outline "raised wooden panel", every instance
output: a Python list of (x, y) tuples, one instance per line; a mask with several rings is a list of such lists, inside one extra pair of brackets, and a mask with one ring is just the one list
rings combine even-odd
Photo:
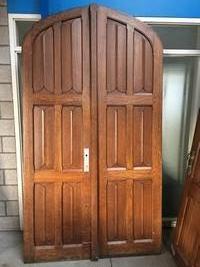
[(127, 236), (126, 227), (126, 212), (127, 214), (126, 205), (126, 180), (122, 181), (108, 181), (107, 186), (107, 240), (112, 242), (113, 241), (121, 241), (126, 240)]
[(115, 92), (122, 93), (126, 93), (127, 89), (127, 34), (126, 25), (123, 24), (118, 22), (111, 19), (108, 19), (107, 24), (107, 92), (110, 93)]
[(79, 169), (79, 171), (82, 167), (83, 143), (82, 145), (83, 139), (82, 133), (83, 131), (83, 119), (82, 108), (77, 106), (64, 106), (62, 109), (62, 152), (63, 164), (62, 162), (63, 169)]
[(108, 168), (121, 167), (126, 167), (126, 114), (126, 107), (124, 106), (108, 106), (107, 109), (107, 162), (107, 166)]
[(44, 184), (35, 184), (34, 191), (34, 224), (35, 240), (35, 244), (36, 246), (40, 246), (44, 245), (46, 246), (55, 244), (55, 186), (51, 183), (47, 184), (42, 183)]
[(34, 92), (36, 92), (45, 91), (49, 93), (53, 93), (54, 91), (54, 62), (53, 31), (52, 27), (49, 27), (48, 29), (40, 33), (36, 39), (35, 40), (33, 46), (33, 88)]
[(82, 89), (82, 66), (83, 62), (82, 57), (83, 50), (82, 41), (82, 25), (81, 18), (74, 18), (76, 19), (66, 21), (62, 23), (62, 31), (61, 46), (62, 52), (63, 50), (61, 61), (62, 59), (62, 92), (64, 93), (68, 92), (75, 93), (81, 93)]
[(142, 34), (136, 30), (135, 29), (134, 36), (134, 92), (135, 94), (142, 93), (152, 93), (153, 83), (153, 52), (152, 47), (148, 39)]
[(133, 210), (133, 226), (134, 240), (138, 241), (136, 240), (152, 239), (152, 219), (153, 221), (152, 214), (152, 203), (153, 199), (152, 190), (152, 180), (140, 181), (139, 180), (134, 182), (134, 189)]
[(151, 167), (152, 165), (152, 107), (148, 106), (135, 106), (133, 109), (133, 166), (136, 167)]
[(33, 110), (34, 124), (34, 165), (36, 170), (41, 169), (53, 169), (54, 167), (54, 160), (55, 138), (55, 114), (54, 107), (52, 106), (35, 106)]
[(75, 183), (64, 183), (63, 186), (62, 194), (63, 212), (63, 236), (63, 244), (76, 244), (81, 243), (81, 231), (82, 215), (82, 211), (81, 190), (81, 184), (82, 183), (79, 182)]

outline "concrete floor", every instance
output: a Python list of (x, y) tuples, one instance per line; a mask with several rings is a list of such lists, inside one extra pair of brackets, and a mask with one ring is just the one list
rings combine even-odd
[(106, 259), (101, 259), (96, 262), (92, 262), (88, 260), (78, 261), (72, 261), (58, 262), (46, 263), (24, 264), (22, 256), (22, 234), (19, 232), (0, 232), (0, 267), (20, 267), (22, 266), (31, 267), (88, 267), (135, 267), (176, 267), (173, 259), (168, 249), (164, 247), (161, 255), (132, 257), (126, 257)]

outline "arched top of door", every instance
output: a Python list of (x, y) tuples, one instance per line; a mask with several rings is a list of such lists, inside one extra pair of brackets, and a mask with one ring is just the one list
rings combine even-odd
[(88, 18), (88, 23), (90, 23), (91, 19), (89, 19), (91, 13), (95, 16), (95, 14), (99, 14), (106, 18), (111, 19), (120, 24), (125, 25), (128, 29), (132, 28), (141, 34), (144, 38), (148, 40), (152, 47), (156, 44), (157, 48), (162, 51), (162, 45), (159, 38), (155, 32), (154, 32), (150, 26), (145, 23), (140, 21), (132, 16), (128, 15), (125, 13), (103, 6), (94, 4), (88, 6), (70, 9), (56, 14), (48, 17), (39, 21), (34, 24), (31, 30), (27, 33), (25, 37), (23, 46), (25, 46), (29, 39), (33, 43), (35, 38), (42, 32), (47, 30), (48, 28), (60, 23), (77, 18), (83, 17)]

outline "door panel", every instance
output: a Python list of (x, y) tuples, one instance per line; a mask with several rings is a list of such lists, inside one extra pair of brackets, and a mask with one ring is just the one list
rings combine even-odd
[(81, 242), (81, 232), (80, 223), (82, 219), (81, 212), (81, 187), (82, 187), (80, 182), (75, 182), (77, 183), (64, 183), (63, 186), (63, 217), (63, 244), (80, 244)]
[(135, 181), (133, 187), (134, 192), (133, 197), (133, 211), (134, 217), (133, 228), (134, 238), (136, 241), (139, 240), (152, 240), (152, 182), (151, 180), (148, 180), (144, 181)]
[(183, 193), (181, 205), (176, 228), (174, 232), (172, 251), (179, 265), (184, 267), (187, 266), (193, 266), (197, 267), (200, 266), (200, 228), (200, 182), (199, 184), (200, 178), (200, 111), (197, 120), (196, 128), (192, 146), (190, 159), (188, 165), (188, 170)]
[(151, 168), (152, 166), (152, 106), (134, 106), (133, 109), (133, 145), (132, 149), (133, 153), (133, 167), (147, 167)]
[(50, 27), (46, 30), (45, 30), (39, 34), (32, 47), (34, 56), (32, 65), (33, 71), (33, 91), (36, 93), (41, 91), (45, 91), (45, 90), (50, 93), (54, 93), (54, 73), (53, 66), (54, 68), (53, 49), (54, 51), (53, 42), (53, 31), (52, 27)]
[(62, 258), (89, 258), (91, 241), (90, 234), (91, 209), (90, 202), (90, 172), (83, 172), (83, 148), (91, 148), (90, 136), (91, 132), (90, 123), (90, 102), (89, 41), (89, 27), (88, 8), (79, 9), (57, 15), (36, 24), (27, 36), (23, 46), (25, 71), (24, 84), (24, 131), (25, 199), (24, 206), (25, 210), (24, 225), (25, 257), (26, 261), (52, 260)]
[(134, 94), (143, 93), (152, 93), (153, 89), (153, 48), (150, 41), (149, 41), (145, 35), (140, 32), (136, 28), (134, 31), (134, 49), (133, 53), (134, 63)]
[(34, 166), (35, 170), (46, 169), (53, 169), (54, 167), (54, 157), (53, 157), (55, 149), (55, 111), (53, 106), (34, 106), (33, 108), (34, 126), (34, 160)]
[(118, 255), (158, 252), (160, 248), (161, 228), (161, 130), (161, 47), (157, 38), (149, 28), (133, 19), (102, 7), (97, 7), (97, 40), (102, 40), (97, 43), (98, 106), (99, 126), (98, 130), (99, 146), (99, 243), (101, 256), (112, 255)]
[(82, 35), (81, 30), (82, 32), (81, 18), (74, 18), (76, 19), (69, 20), (63, 23), (62, 24), (61, 35), (62, 33), (61, 47), (62, 51), (65, 51), (62, 55), (61, 59), (62, 63), (62, 92), (74, 91), (78, 93), (81, 93), (82, 89), (82, 63), (83, 65), (82, 58)]
[(34, 231), (35, 237), (35, 242), (36, 246), (49, 245), (54, 245), (55, 243), (55, 235), (54, 231), (55, 227), (55, 215), (54, 217), (55, 211), (55, 187), (53, 183), (36, 183), (34, 187), (34, 221), (35, 227)]
[(127, 210), (123, 209), (124, 204), (124, 201), (126, 201), (126, 181), (118, 181), (120, 182), (113, 181), (109, 181), (107, 184), (107, 210), (108, 222), (107, 226), (108, 234), (108, 242), (117, 241), (122, 241), (126, 239), (126, 223), (124, 219), (126, 216), (126, 211)]
[(82, 108), (78, 106), (74, 107), (75, 106), (63, 106), (62, 111), (62, 153), (63, 153), (62, 157), (63, 161), (62, 162), (62, 166), (64, 171), (69, 170), (76, 170), (81, 171), (82, 165), (83, 139), (82, 141), (83, 133), (83, 115)]
[(106, 141), (107, 147), (107, 168), (110, 168), (125, 167), (126, 159), (126, 148), (124, 145), (126, 138), (126, 132), (125, 128), (126, 122), (126, 107), (124, 106), (118, 107), (120, 106), (108, 106), (107, 109), (107, 137)]
[(108, 19), (107, 24), (107, 29), (106, 33), (107, 39), (107, 56), (106, 54), (107, 60), (107, 90), (110, 94), (116, 91), (123, 93), (125, 93), (127, 89), (126, 79), (127, 71), (126, 67), (127, 63), (126, 52), (127, 54), (126, 35), (126, 26), (111, 19)]

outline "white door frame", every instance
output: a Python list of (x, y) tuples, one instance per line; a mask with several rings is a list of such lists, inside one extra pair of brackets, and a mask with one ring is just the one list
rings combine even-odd
[(18, 69), (18, 56), (17, 54), (22, 52), (21, 46), (17, 46), (17, 34), (16, 21), (36, 21), (40, 20), (41, 16), (37, 14), (8, 14), (9, 30), (10, 50), (11, 66), (12, 86), (12, 90), (14, 110), (15, 137), (16, 141), (16, 155), (17, 171), (18, 193), (19, 213), (20, 225), (20, 229), (23, 230), (23, 179), (22, 166), (23, 162), (22, 145), (22, 131), (20, 103), (20, 99)]
[[(16, 21), (37, 21), (41, 19), (41, 16), (38, 14), (8, 14), (9, 22), (10, 49), (11, 64), (12, 82), (12, 87), (14, 110), (15, 133), (16, 143), (16, 149), (17, 171), (18, 190), (19, 206), (20, 228), (23, 229), (23, 179), (22, 166), (23, 162), (22, 149), (22, 144), (21, 121), (20, 98), (19, 90), (18, 71), (18, 65), (17, 54), (21, 52), (21, 47), (17, 45), (17, 40)], [(180, 18), (158, 17), (137, 17), (138, 19), (149, 24), (166, 25), (200, 25), (200, 18)], [(164, 56), (200, 56), (200, 50), (167, 49), (163, 51)], [(196, 114), (197, 107), (193, 107), (193, 114)], [(170, 218), (164, 218), (164, 220), (170, 220)]]

